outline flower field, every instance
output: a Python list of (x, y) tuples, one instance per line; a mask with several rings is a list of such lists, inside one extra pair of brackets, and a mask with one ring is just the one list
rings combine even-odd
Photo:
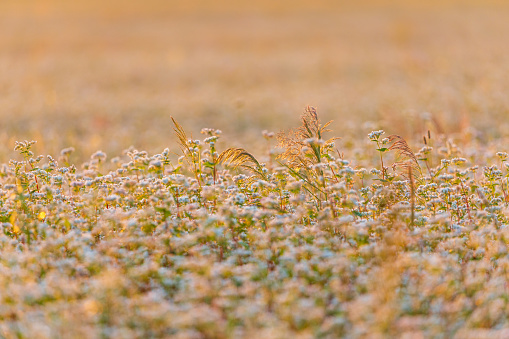
[(501, 0), (361, 0), (355, 1), (311, 0), (185, 0), (0, 0), (0, 244), (0, 339), (235, 338), (260, 339), (312, 338), (509, 339), (509, 209), (509, 2)]
[[(16, 142), (17, 159), (1, 166), (0, 193), (0, 336), (4, 338), (378, 338), (396, 337), (409, 338), (502, 338), (508, 336), (509, 227), (507, 217), (509, 162), (503, 143), (481, 146), (472, 141), (466, 147), (429, 130), (419, 146), (411, 147), (404, 138), (377, 130), (365, 137), (365, 142), (339, 147), (346, 141), (332, 137), (333, 124), (322, 123), (315, 108), (307, 107), (295, 129), (261, 135), (270, 155), (264, 163), (243, 148), (217, 149), (221, 131), (204, 127), (201, 137), (194, 140), (175, 119), (172, 124), (179, 143), (155, 155), (131, 148), (112, 158), (99, 150), (80, 168), (72, 164), (72, 148), (65, 149), (56, 157), (33, 154), (33, 142)], [(180, 158), (172, 159), (173, 152), (180, 152)]]

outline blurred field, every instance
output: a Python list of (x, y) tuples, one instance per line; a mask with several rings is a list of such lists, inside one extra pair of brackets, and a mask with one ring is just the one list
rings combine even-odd
[(174, 144), (169, 115), (176, 117), (187, 129), (197, 134), (202, 127), (222, 128), (226, 141), (253, 148), (263, 129), (275, 130), (294, 125), (306, 105), (316, 105), (323, 117), (335, 120), (336, 135), (352, 134), (364, 138), (363, 122), (370, 120), (390, 133), (413, 135), (423, 129), (421, 114), (430, 111), (447, 133), (473, 127), (494, 138), (507, 131), (509, 70), (509, 8), (503, 4), (480, 2), (437, 4), (347, 5), (342, 2), (258, 1), (254, 4), (240, 1), (181, 2), (173, 1), (111, 1), (106, 4), (96, 1), (4, 1), (0, 5), (0, 97), (2, 159), (10, 156), (15, 140), (38, 139), (37, 152), (55, 154), (63, 147), (74, 146), (82, 160), (98, 149), (115, 154), (131, 145), (150, 151), (157, 151)]
[[(501, 2), (384, 1), (246, 1), (234, 0), (198, 1), (0, 0), (0, 291), (0, 338), (18, 338), (507, 338), (509, 334), (509, 123), (509, 60), (509, 6)], [(290, 127), (297, 129), (278, 135), (279, 150), (263, 130), (275, 131)], [(319, 120), (334, 119), (335, 140)], [(202, 126), (222, 129), (222, 136), (213, 128), (197, 136)], [(33, 149), (31, 142), (14, 142), (25, 138), (39, 141)], [(120, 154), (131, 145), (141, 150)]]

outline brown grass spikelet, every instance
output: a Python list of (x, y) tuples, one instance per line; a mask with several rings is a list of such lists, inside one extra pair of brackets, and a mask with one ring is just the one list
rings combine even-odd
[(307, 184), (303, 187), (316, 198), (320, 207), (322, 200), (327, 200), (327, 195), (324, 190), (326, 186), (326, 179), (324, 175), (323, 167), (316, 165), (329, 161), (323, 158), (328, 157), (328, 152), (334, 141), (340, 138), (332, 138), (325, 141), (322, 138), (324, 133), (331, 131), (327, 129), (332, 121), (322, 125), (315, 108), (308, 106), (305, 111), (301, 116), (301, 126), (295, 129), (291, 129), (287, 131), (282, 131), (277, 134), (278, 146), (284, 150), (276, 159), (284, 160), (280, 164), (288, 169), (290, 174), (296, 179), (302, 180)]
[(173, 129), (177, 137), (181, 150), (183, 153), (187, 162), (193, 167), (193, 172), (198, 183), (201, 188), (201, 182), (200, 177), (201, 169), (199, 156), (194, 156), (188, 143), (188, 139), (186, 134), (182, 126), (172, 117), (171, 118), (174, 125)]
[(400, 168), (402, 177), (407, 177), (410, 172), (415, 179), (421, 176), (422, 172), (416, 156), (407, 143), (404, 138), (398, 135), (391, 135), (388, 137), (389, 143), (393, 144), (387, 149), (390, 151), (394, 150), (396, 157), (396, 162), (392, 165), (394, 169)]
[(183, 151), (185, 150), (189, 150), (189, 147), (187, 143), (188, 139), (186, 134), (184, 130), (180, 124), (172, 117), (171, 118), (172, 121), (174, 125), (173, 131), (174, 130), (177, 137), (180, 145)]
[(246, 169), (263, 178), (264, 179), (263, 168), (254, 156), (242, 148), (229, 148), (221, 153), (218, 158), (218, 163), (231, 167), (235, 169), (239, 167)]
[[(333, 122), (331, 120), (322, 126), (316, 110), (314, 107), (308, 106), (301, 117), (302, 124), (299, 128), (286, 131), (280, 131), (277, 135), (278, 146), (285, 150), (276, 158), (288, 161), (288, 165), (294, 168), (308, 167), (314, 164), (321, 162), (321, 156), (320, 147), (317, 142), (322, 139), (323, 133), (331, 131), (326, 128)], [(339, 138), (331, 138), (323, 144), (327, 144)], [(313, 139), (316, 142), (308, 142)]]

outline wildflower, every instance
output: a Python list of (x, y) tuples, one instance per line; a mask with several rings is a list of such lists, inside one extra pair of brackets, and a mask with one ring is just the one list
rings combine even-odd
[(270, 139), (274, 137), (275, 135), (275, 133), (274, 132), (270, 132), (266, 130), (263, 130), (262, 133), (263, 137), (267, 139)]
[(508, 157), (508, 153), (504, 152), (497, 152), (496, 154), (500, 159), (502, 161), (507, 161)]
[(453, 158), (452, 161), (455, 165), (459, 165), (463, 164), (467, 162), (467, 160), (463, 158)]
[(93, 154), (92, 153), (91, 159), (95, 159), (101, 161), (105, 161), (106, 157), (107, 157), (105, 153), (101, 151), (98, 151)]
[(69, 155), (75, 151), (76, 150), (72, 147), (70, 147), (62, 149), (60, 153), (62, 157), (63, 156), (68, 157)]
[(368, 134), (368, 138), (372, 141), (377, 141), (380, 137), (382, 135), (385, 133), (383, 130), (379, 130), (377, 131), (373, 131)]
[(117, 201), (119, 198), (119, 196), (115, 194), (113, 194), (108, 196), (104, 199), (109, 202)]

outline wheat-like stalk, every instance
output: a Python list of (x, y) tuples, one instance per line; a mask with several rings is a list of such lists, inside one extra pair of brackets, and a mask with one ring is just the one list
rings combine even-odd
[(184, 130), (180, 124), (172, 117), (171, 118), (172, 121), (174, 125), (173, 131), (174, 130), (177, 137), (179, 143), (183, 152), (188, 151), (189, 151), (189, 147), (187, 142), (188, 140), (187, 136)]
[(242, 148), (228, 148), (219, 155), (218, 160), (218, 164), (222, 164), (235, 169), (239, 167), (246, 169), (259, 176), (264, 179), (263, 168), (256, 158), (253, 155)]
[(172, 117), (171, 118), (174, 125), (173, 129), (178, 139), (179, 144), (187, 162), (193, 167), (193, 172), (198, 183), (201, 188), (201, 182), (200, 178), (201, 168), (199, 156), (199, 152), (197, 157), (193, 156), (193, 153), (189, 145), (187, 136), (182, 126)]

